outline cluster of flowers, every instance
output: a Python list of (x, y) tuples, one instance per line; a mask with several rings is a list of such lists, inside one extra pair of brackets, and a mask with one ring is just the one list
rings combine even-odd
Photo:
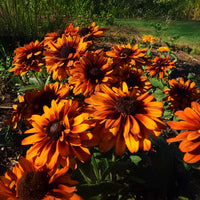
[[(54, 82), (46, 84), (41, 90), (36, 89), (26, 91), (24, 95), (19, 97), (19, 104), (13, 106), (12, 115), (6, 123), (11, 124), (16, 128), (20, 120), (24, 121), (27, 127), (25, 134), (32, 134), (22, 139), (22, 145), (31, 145), (26, 154), (26, 158), (21, 157), (18, 163), (13, 169), (9, 169), (4, 176), (0, 178), (0, 195), (1, 199), (23, 200), (60, 199), (78, 200), (82, 198), (76, 194), (76, 181), (70, 179), (69, 169), (73, 170), (77, 168), (77, 160), (84, 162), (90, 159), (91, 155), (89, 147), (98, 146), (101, 151), (106, 152), (113, 148), (116, 155), (121, 156), (127, 151), (133, 153), (141, 149), (148, 152), (151, 148), (151, 141), (150, 136), (156, 139), (167, 126), (161, 119), (164, 111), (163, 102), (156, 101), (155, 97), (149, 91), (152, 86), (147, 77), (154, 76), (158, 79), (162, 79), (169, 82), (170, 87), (163, 90), (167, 96), (164, 101), (170, 102), (170, 109), (178, 112), (174, 113), (183, 121), (171, 121), (167, 123), (171, 128), (181, 130), (188, 130), (168, 140), (168, 142), (182, 141), (180, 145), (181, 151), (185, 152), (184, 161), (191, 163), (200, 160), (200, 136), (199, 132), (200, 126), (200, 106), (196, 101), (199, 97), (199, 91), (194, 82), (189, 80), (185, 81), (181, 78), (178, 83), (175, 79), (168, 80), (168, 69), (175, 68), (175, 63), (170, 61), (168, 56), (158, 56), (153, 59), (147, 55), (147, 48), (140, 48), (138, 44), (132, 45), (114, 45), (110, 51), (94, 48), (94, 43), (99, 42), (99, 38), (103, 36), (106, 28), (100, 28), (93, 23), (89, 26), (84, 28), (74, 27), (71, 23), (65, 30), (47, 34), (42, 42), (37, 41), (16, 49), (13, 63), (14, 67), (9, 71), (17, 75), (24, 75), (30, 71), (36, 72), (45, 71), (51, 76)], [(167, 47), (161, 47), (160, 52), (168, 51)]]

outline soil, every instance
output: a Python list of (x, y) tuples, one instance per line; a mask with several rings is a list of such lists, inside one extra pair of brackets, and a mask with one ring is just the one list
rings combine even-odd
[[(25, 154), (25, 148), (20, 145), (22, 137), (22, 131), (18, 129), (16, 130), (8, 130), (7, 126), (5, 124), (4, 126), (4, 121), (8, 119), (9, 113), (11, 113), (12, 109), (12, 105), (17, 103), (17, 98), (16, 94), (11, 93), (8, 91), (2, 90), (3, 86), (3, 84), (7, 84), (5, 83), (1, 83), (0, 86), (0, 141), (0, 175), (3, 175), (6, 169), (10, 168), (17, 161), (20, 156)], [(200, 83), (200, 55), (191, 55), (179, 50), (174, 52), (177, 56), (178, 60), (176, 64), (176, 68), (172, 73), (170, 78), (176, 78), (174, 79), (181, 77), (187, 78), (188, 73), (192, 73), (195, 77), (195, 80)], [(12, 136), (11, 140), (8, 139), (9, 143), (5, 145), (5, 141), (1, 142), (5, 139), (6, 135), (7, 134)], [(114, 44), (110, 44), (112, 43), (106, 44), (105, 42), (105, 46), (109, 48)]]

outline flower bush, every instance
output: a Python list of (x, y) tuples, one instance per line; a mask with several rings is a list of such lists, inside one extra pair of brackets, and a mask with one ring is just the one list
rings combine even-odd
[[(157, 49), (157, 56), (152, 54), (151, 50), (156, 40), (154, 36), (144, 37), (140, 43), (133, 46), (129, 44), (119, 45), (114, 45), (110, 50), (106, 51), (99, 45), (106, 29), (92, 24), (87, 27), (75, 27), (71, 24), (63, 30), (47, 34), (41, 42), (36, 41), (16, 49), (13, 61), (14, 67), (9, 71), (22, 77), (26, 85), (23, 89), (24, 93), (20, 94), (18, 104), (13, 106), (13, 110), (5, 124), (23, 130), (23, 136), (22, 145), (29, 145), (25, 157), (21, 157), (16, 165), (0, 178), (0, 199), (24, 200), (61, 199), (77, 200), (82, 199), (127, 199), (156, 199), (157, 197), (170, 199), (169, 191), (179, 180), (171, 176), (175, 170), (170, 163), (178, 160), (182, 163), (182, 167), (188, 163), (195, 163), (200, 160), (200, 144), (199, 140), (200, 126), (199, 90), (191, 80), (184, 80), (181, 76), (179, 80), (171, 79), (170, 75), (176, 66), (176, 60), (168, 47), (161, 47)], [(171, 147), (176, 147), (176, 151), (181, 155), (177, 157), (171, 154)], [(180, 142), (180, 152), (175, 145), (167, 143)], [(155, 198), (154, 193), (157, 189), (161, 189)], [(79, 182), (70, 179), (71, 175), (76, 178)], [(182, 194), (174, 191), (174, 196)], [(181, 151), (185, 154), (183, 158)], [(148, 193), (151, 189), (153, 193)]]

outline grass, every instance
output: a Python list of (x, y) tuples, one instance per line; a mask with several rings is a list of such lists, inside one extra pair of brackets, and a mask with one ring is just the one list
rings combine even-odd
[(150, 34), (157, 36), (162, 38), (162, 40), (172, 44), (175, 44), (181, 47), (188, 47), (192, 49), (199, 54), (200, 54), (200, 21), (157, 21), (147, 20), (125, 19), (116, 19), (114, 23), (118, 26), (123, 26), (125, 25), (130, 27), (134, 27), (136, 32), (141, 35)]

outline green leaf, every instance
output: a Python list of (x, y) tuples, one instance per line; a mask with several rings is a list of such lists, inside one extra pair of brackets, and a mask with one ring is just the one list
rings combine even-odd
[(162, 91), (164, 88), (164, 86), (162, 82), (160, 82), (162, 81), (155, 78), (149, 78), (150, 83), (151, 81), (152, 86), (157, 87), (155, 88), (160, 88)]
[(138, 165), (141, 160), (142, 160), (140, 156), (136, 155), (131, 155), (130, 158), (132, 162), (136, 165)]
[(4, 67), (0, 67), (0, 71), (4, 71), (6, 69)]
[(157, 101), (162, 101), (164, 97), (168, 96), (167, 95), (163, 93), (163, 90), (158, 88), (153, 92), (155, 93), (153, 93)]

